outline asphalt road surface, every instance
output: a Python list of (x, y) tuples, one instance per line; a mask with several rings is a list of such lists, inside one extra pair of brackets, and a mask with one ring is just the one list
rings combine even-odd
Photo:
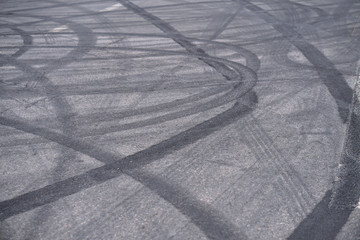
[(139, 239), (214, 239), (273, 240), (277, 239), (360, 240), (360, 84), (358, 77), (360, 50), (360, 0), (352, 0), (118, 0), (0, 0), (0, 239), (98, 240)]

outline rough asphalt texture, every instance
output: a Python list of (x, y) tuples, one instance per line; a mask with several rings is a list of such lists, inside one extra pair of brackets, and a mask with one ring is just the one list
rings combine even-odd
[(358, 75), (360, 52), (360, 0), (229, 0), (225, 1), (185, 0), (102, 0), (1, 0), (0, 8), (0, 239), (57, 239), (61, 240), (78, 239), (140, 239), (253, 239), (360, 240), (360, 82)]

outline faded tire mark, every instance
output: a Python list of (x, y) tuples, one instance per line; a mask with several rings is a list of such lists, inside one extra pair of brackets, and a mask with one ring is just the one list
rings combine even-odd
[(339, 114), (343, 122), (347, 122), (351, 103), (352, 90), (349, 86), (340, 72), (336, 68), (332, 62), (319, 50), (311, 44), (306, 41), (303, 37), (290, 26), (281, 22), (276, 18), (263, 9), (252, 3), (246, 0), (233, 0), (233, 1), (246, 5), (246, 8), (253, 12), (270, 24), (290, 42), (301, 51), (303, 55), (307, 58), (309, 62), (313, 64), (319, 76), (336, 102), (338, 107)]

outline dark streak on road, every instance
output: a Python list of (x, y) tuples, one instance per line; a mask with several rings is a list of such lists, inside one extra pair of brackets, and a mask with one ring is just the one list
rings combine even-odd
[(230, 69), (225, 65), (221, 63), (212, 61), (208, 59), (209, 55), (202, 49), (198, 47), (193, 44), (183, 36), (180, 32), (175, 29), (170, 25), (164, 21), (141, 8), (131, 2), (127, 0), (118, 0), (119, 2), (130, 10), (139, 15), (145, 19), (149, 21), (155, 26), (165, 33), (169, 35), (173, 40), (183, 47), (189, 52), (196, 55), (199, 55), (199, 59), (216, 69), (220, 73), (228, 80), (234, 80), (239, 77), (232, 69)]
[(284, 23), (283, 23), (263, 9), (252, 3), (245, 0), (232, 0), (245, 5), (247, 9), (253, 12), (270, 24), (301, 52), (315, 68), (319, 76), (338, 105), (338, 111), (343, 122), (347, 122), (347, 120), (352, 99), (352, 89), (345, 80), (342, 74), (338, 71), (334, 65), (324, 54), (311, 44), (304, 39), (304, 37), (297, 32), (290, 26)]
[[(46, 97), (54, 109), (55, 117), (48, 116), (33, 120), (20, 117), (8, 109), (0, 113), (0, 125), (4, 125), (4, 138), (25, 134), (36, 137), (33, 143), (57, 143), (61, 147), (54, 161), (57, 165), (50, 173), (51, 184), (0, 202), (0, 220), (8, 229), (7, 221), (11, 222), (18, 215), (36, 209), (41, 209), (33, 215), (29, 225), (44, 223), (50, 218), (50, 210), (56, 201), (104, 183), (123, 174), (138, 182), (145, 188), (182, 214), (208, 239), (249, 239), (246, 232), (251, 230), (253, 235), (256, 229), (241, 229), (239, 222), (234, 223), (234, 216), (225, 214), (225, 209), (217, 207), (214, 200), (210, 202), (201, 201), (196, 190), (179, 182), (168, 181), (169, 176), (153, 174), (145, 168), (149, 165), (212, 135), (222, 132), (227, 126), (240, 130), (236, 125), (242, 122), (244, 130), (236, 133), (242, 138), (231, 140), (245, 143), (257, 160), (241, 176), (243, 180), (249, 176), (249, 183), (235, 187), (233, 203), (237, 203), (236, 195), (244, 195), (243, 202), (232, 210), (237, 211), (252, 200), (267, 204), (259, 198), (266, 195), (265, 187), (271, 186), (282, 201), (292, 201), (284, 206), (291, 219), (298, 226), (285, 230), (289, 240), (303, 239), (334, 240), (348, 220), (359, 200), (360, 193), (360, 117), (359, 88), (355, 88), (355, 95), (338, 68), (339, 63), (349, 63), (358, 60), (358, 54), (338, 62), (331, 60), (293, 26), (314, 11), (317, 15), (309, 29), (316, 32), (316, 26), (326, 19), (332, 18), (340, 23), (342, 17), (348, 14), (355, 1), (345, 1), (338, 4), (332, 15), (321, 8), (288, 1), (276, 1), (275, 5), (281, 7), (291, 24), (286, 23), (257, 5), (246, 0), (236, 0), (225, 2), (228, 15), (213, 18), (205, 29), (207, 40), (187, 36), (156, 15), (156, 11), (172, 13), (176, 7), (194, 7), (198, 11), (207, 11), (207, 4), (222, 3), (218, 1), (208, 2), (168, 4), (143, 8), (128, 0), (116, 0), (126, 8), (120, 12), (126, 16), (136, 15), (142, 18), (139, 22), (129, 22), (134, 25), (151, 24), (166, 34), (117, 32), (108, 18), (98, 9), (94, 11), (87, 7), (100, 1), (84, 1), (80, 4), (48, 0), (48, 5), (21, 9), (0, 13), (0, 21), (4, 16), (27, 19), (41, 19), (36, 21), (15, 22), (7, 21), (0, 26), (12, 30), (4, 34), (4, 38), (20, 36), (23, 46), (11, 45), (0, 48), (6, 51), (18, 50), (11, 54), (0, 54), (0, 67), (13, 67), (24, 75), (12, 79), (14, 86), (9, 86), (0, 78), (0, 100), (10, 101), (19, 97)], [(337, 111), (343, 123), (348, 122), (347, 132), (336, 183), (333, 189), (328, 191), (315, 207), (315, 199), (301, 173), (283, 154), (268, 131), (259, 122), (259, 117), (254, 117), (253, 110), (257, 108), (258, 98), (253, 89), (257, 81), (257, 73), (260, 68), (260, 58), (253, 52), (244, 48), (247, 43), (239, 44), (213, 40), (239, 27), (230, 25), (243, 13), (245, 8), (264, 21), (279, 33), (289, 42), (281, 51), (279, 63), (295, 68), (315, 71), (337, 105)], [(103, 86), (101, 81), (94, 81), (94, 85), (71, 82), (67, 85), (53, 84), (50, 74), (82, 59), (89, 51), (110, 51), (147, 52), (159, 56), (183, 57), (197, 59), (214, 69), (228, 81), (213, 84), (212, 80), (180, 83), (168, 83), (162, 89), (173, 90), (179, 86), (190, 89), (202, 84), (205, 90), (179, 99), (127, 109), (108, 109), (82, 114), (76, 112), (68, 99), (72, 97), (96, 95), (141, 93), (145, 95), (153, 90), (156, 84), (165, 85), (164, 80), (150, 81), (144, 85), (131, 83), (129, 87), (122, 84)], [(114, 153), (101, 147), (96, 142), (88, 139), (128, 130), (141, 129), (206, 112), (225, 105), (230, 106), (223, 110), (172, 135), (128, 156)], [(77, 46), (57, 45), (49, 46), (34, 44), (44, 32), (38, 29), (27, 31), (23, 29), (50, 22), (66, 25), (69, 29), (63, 33), (53, 33), (53, 36), (76, 35)], [(68, 178), (61, 178), (65, 163), (76, 159), (78, 152), (105, 164)], [(171, 39), (186, 50), (180, 51), (159, 48), (151, 46), (140, 47), (122, 44), (122, 40), (129, 36), (165, 39)], [(31, 61), (18, 59), (30, 50), (43, 50), (54, 51), (71, 50), (65, 54), (47, 61), (40, 67), (34, 67)], [(42, 10), (51, 10), (58, 7), (77, 9), (76, 14), (60, 18), (38, 14)], [(97, 46), (97, 25), (108, 28), (112, 39), (122, 38), (109, 44)], [(295, 46), (313, 66), (308, 66), (294, 61), (287, 57), (291, 45)], [(262, 44), (279, 38), (271, 36), (271, 30), (259, 35), (250, 44)], [(257, 174), (256, 164), (270, 172), (272, 183), (257, 182), (262, 176)], [(306, 87), (266, 103), (271, 107), (302, 91)], [(210, 56), (208, 48), (230, 51), (231, 56)], [(83, 17), (90, 17), (97, 22), (94, 30), (82, 21)], [(27, 143), (30, 139), (15, 139), (5, 143), (14, 147), (19, 144)], [(255, 215), (251, 221), (262, 218), (262, 206), (252, 209)], [(349, 34), (348, 29), (335, 25), (337, 35)], [(26, 238), (31, 239), (39, 233), (36, 227)], [(248, 199), (246, 191), (265, 192), (260, 195), (252, 194)], [(117, 121), (132, 117), (137, 119), (122, 124)], [(177, 68), (170, 66), (167, 70), (174, 76)], [(222, 188), (219, 197), (228, 197)], [(116, 122), (97, 127), (106, 121)], [(266, 101), (266, 90), (260, 88)], [(303, 16), (297, 8), (307, 11)], [(238, 62), (239, 57), (245, 61), (244, 65)], [(238, 215), (249, 214), (247, 209)], [(81, 19), (81, 24), (76, 22), (73, 18)], [(117, 59), (128, 58), (120, 54)], [(274, 208), (278, 204), (270, 201)], [(253, 176), (245, 173), (254, 171)], [(8, 145), (0, 145), (0, 150)], [(3, 232), (0, 228), (0, 239)], [(234, 158), (242, 158), (240, 154)]]

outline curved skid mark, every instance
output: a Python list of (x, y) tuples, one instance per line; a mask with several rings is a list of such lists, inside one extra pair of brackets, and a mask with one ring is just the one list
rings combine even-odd
[(131, 2), (127, 0), (118, 0), (121, 4), (127, 8), (151, 23), (162, 31), (167, 34), (176, 42), (183, 47), (190, 53), (196, 55), (201, 60), (205, 63), (214, 68), (220, 73), (228, 80), (234, 80), (237, 76), (232, 69), (230, 69), (225, 65), (216, 61), (215, 62), (210, 59), (208, 54), (203, 50), (194, 45), (189, 41), (180, 32), (175, 29), (170, 25), (161, 19), (155, 16), (148, 12)]
[(162, 103), (148, 107), (143, 107), (132, 110), (127, 110), (119, 112), (111, 112), (111, 114), (106, 114), (106, 112), (92, 113), (75, 117), (76, 120), (85, 124), (89, 124), (94, 123), (100, 121), (109, 121), (145, 114), (149, 113), (162, 112), (175, 108), (191, 103), (199, 101), (210, 97), (214, 95), (222, 93), (222, 92), (230, 90), (229, 85), (224, 87), (212, 88), (210, 90), (206, 90), (197, 94), (184, 98), (175, 100), (170, 102)]
[(297, 32), (290, 26), (281, 22), (272, 15), (263, 9), (245, 0), (232, 0), (239, 3), (245, 4), (246, 8), (253, 12), (270, 24), (290, 42), (301, 51), (304, 56), (316, 67), (316, 70), (322, 81), (328, 89), (328, 90), (335, 100), (338, 106), (338, 112), (343, 122), (346, 122), (349, 114), (349, 109), (351, 102), (352, 90), (349, 86), (340, 72), (336, 68), (332, 62), (324, 56), (324, 54), (315, 47), (309, 43)]
[(343, 151), (340, 160), (340, 164), (337, 175), (337, 179), (332, 190), (331, 201), (329, 207), (336, 209), (354, 209), (359, 204), (360, 192), (360, 78), (358, 77), (355, 87), (355, 90), (353, 96), (352, 110), (350, 114), (350, 119), (347, 128), (345, 141), (343, 147)]
[(244, 233), (243, 233), (234, 225), (220, 212), (209, 204), (200, 201), (185, 189), (178, 185), (170, 184), (166, 181), (146, 172), (137, 170), (125, 171), (130, 176), (164, 199), (177, 209), (184, 215), (188, 217), (192, 223), (196, 225), (206, 236), (208, 239), (217, 240), (229, 239), (230, 240), (239, 240), (248, 239)]
[[(141, 127), (157, 124), (168, 121), (178, 118), (188, 116), (220, 106), (221, 106), (237, 99), (239, 99), (251, 90), (254, 86), (256, 82), (256, 73), (242, 65), (234, 62), (227, 61), (212, 57), (207, 58), (226, 63), (230, 66), (240, 75), (248, 81), (245, 82), (241, 82), (234, 86), (234, 88), (229, 92), (220, 97), (216, 98), (205, 103), (199, 104), (191, 108), (157, 117), (154, 118), (131, 123), (118, 126), (112, 126), (104, 128), (94, 129), (90, 131), (91, 136), (96, 135), (101, 135), (107, 133), (126, 130)], [(86, 131), (84, 132), (79, 132), (79, 136), (88, 136), (88, 132)]]
[(236, 71), (237, 75), (243, 77), (239, 77), (236, 79), (244, 78), (245, 81), (243, 81), (234, 86), (232, 90), (224, 95), (215, 99), (208, 101), (207, 103), (199, 104), (195, 106), (188, 109), (172, 113), (162, 116), (127, 124), (97, 129), (92, 129), (91, 132), (83, 131), (78, 133), (79, 136), (88, 136), (99, 135), (112, 132), (126, 130), (140, 127), (147, 126), (164, 122), (178, 118), (188, 116), (226, 104), (239, 98), (248, 92), (255, 85), (256, 77), (256, 73), (250, 69), (238, 63), (233, 62), (218, 58), (208, 56), (210, 57), (201, 57), (207, 59), (229, 65), (231, 67)]
[[(236, 103), (232, 108), (198, 125), (146, 149), (129, 156), (122, 158), (102, 150), (94, 151), (90, 149), (81, 149), (81, 152), (102, 162), (113, 162), (87, 172), (47, 186), (31, 192), (27, 193), (6, 201), (0, 202), (0, 220), (4, 220), (10, 217), (49, 203), (54, 202), (62, 198), (76, 193), (80, 191), (102, 183), (106, 181), (117, 177), (127, 171), (144, 166), (188, 145), (193, 143), (230, 124), (250, 112), (252, 108), (240, 103)], [(35, 127), (21, 121), (0, 117), (0, 124), (18, 129), (24, 131), (34, 133), (41, 131), (40, 127)]]
[[(285, 66), (306, 69), (317, 71), (318, 66), (311, 65), (295, 62), (288, 57), (288, 53), (292, 43), (283, 41), (281, 43), (281, 48), (274, 49), (272, 54), (277, 62)], [(288, 1), (284, 0), (285, 4), (289, 5), (289, 4), (293, 5), (302, 9), (308, 9), (317, 13), (319, 16), (311, 21), (318, 22), (325, 20), (329, 20), (332, 16), (325, 11), (319, 8), (298, 3)], [(348, 52), (350, 54), (346, 54), (346, 58), (344, 53), (341, 54), (340, 60), (337, 58), (333, 60), (333, 64), (341, 64), (353, 62), (357, 61), (359, 58), (359, 54), (357, 50), (350, 46)], [(306, 29), (311, 29), (310, 31), (318, 38), (317, 31), (318, 33), (318, 28), (315, 28), (313, 24), (309, 24), (303, 23), (306, 24)], [(349, 7), (344, 8), (340, 3), (339, 7), (341, 10), (341, 15), (346, 17), (346, 14), (349, 9)], [(332, 37), (336, 33), (332, 32), (329, 32), (330, 36), (327, 37)], [(353, 75), (355, 73), (345, 73), (341, 71), (344, 75), (345, 74)], [(324, 68), (321, 70), (326, 71), (329, 69)], [(299, 24), (299, 20), (295, 22)]]
[[(72, 115), (72, 111), (71, 107), (65, 99), (58, 93), (56, 86), (51, 83), (45, 76), (45, 74), (66, 65), (82, 56), (82, 53), (89, 51), (91, 46), (95, 44), (94, 37), (93, 39), (92, 31), (77, 24), (73, 24), (69, 23), (70, 28), (76, 32), (81, 31), (87, 33), (85, 38), (78, 34), (79, 40), (77, 48), (72, 51), (64, 57), (54, 61), (39, 70), (35, 69), (30, 66), (25, 64), (21, 61), (17, 61), (13, 58), (5, 58), (7, 62), (12, 64), (31, 77), (34, 83), (40, 83), (46, 96), (47, 96), (54, 107), (57, 119), (60, 123), (62, 132), (70, 138), (75, 132), (76, 128), (75, 123), (70, 120), (67, 116)], [(51, 176), (53, 181), (58, 181), (60, 178), (58, 173), (62, 171), (67, 160), (75, 158), (76, 152), (68, 152), (66, 148), (61, 148), (61, 153), (57, 160), (56, 159), (57, 164)], [(47, 208), (44, 208), (33, 220), (38, 223), (45, 220), (46, 216)], [(13, 56), (18, 56), (27, 50), (27, 48), (22, 48)], [(24, 38), (24, 43), (31, 42), (32, 38), (31, 37)], [(45, 20), (49, 18), (41, 18)], [(31, 237), (32, 233), (27, 237)], [(87, 48), (83, 47), (87, 45)]]
[(328, 208), (332, 192), (328, 191), (323, 198), (317, 205), (309, 215), (304, 219), (287, 239), (290, 240), (325, 240), (335, 240), (338, 233), (347, 221), (350, 215), (352, 210), (343, 210), (341, 211)]
[[(230, 16), (214, 16), (214, 18), (209, 23), (204, 31), (210, 31), (215, 28), (215, 32), (208, 37), (206, 38), (209, 40), (213, 40), (217, 38), (222, 32), (226, 30), (227, 27), (235, 18), (244, 8), (241, 6), (240, 6), (234, 11), (236, 12), (231, 13)], [(202, 35), (203, 38), (206, 37), (206, 33)]]
[[(52, 202), (81, 190), (103, 182), (107, 180), (118, 176), (123, 173), (127, 173), (132, 176), (129, 170), (142, 166), (196, 141), (229, 124), (236, 120), (243, 115), (248, 113), (253, 107), (254, 102), (242, 99), (242, 103), (237, 103), (230, 109), (186, 131), (136, 154), (123, 159), (80, 142), (81, 152), (102, 161), (107, 160), (112, 161), (117, 160), (116, 162), (108, 164), (100, 168), (91, 170), (86, 173), (54, 184), (9, 200), (0, 203), (0, 219), (4, 219), (39, 206)], [(147, 187), (171, 203), (184, 214), (190, 218), (210, 239), (242, 239), (246, 237), (240, 233), (212, 209), (208, 209), (194, 199), (185, 197), (181, 203), (175, 201), (173, 192), (167, 193), (163, 191), (167, 184), (157, 178), (150, 178), (148, 174), (145, 178)], [(0, 122), (5, 125), (14, 127), (18, 129), (62, 142), (64, 146), (70, 145), (67, 138), (65, 142), (61, 134), (45, 132), (42, 128), (33, 126), (13, 119), (7, 119), (0, 116)], [(67, 64), (72, 60), (78, 58), (83, 52), (78, 52), (75, 49), (68, 55), (59, 60), (56, 60), (41, 70), (49, 71), (57, 69)], [(246, 83), (239, 84), (234, 90), (239, 91), (236, 100), (250, 91), (254, 84), (253, 79)], [(16, 66), (23, 70), (29, 70), (34, 80), (47, 80), (45, 76), (32, 68), (18, 62)], [(212, 62), (210, 58), (205, 55), (198, 58), (216, 68), (220, 66), (223, 70), (218, 71), (227, 72), (226, 65), (222, 65), (220, 61)], [(50, 86), (46, 91), (55, 96), (56, 104), (63, 106), (66, 102), (62, 102), (55, 86)], [(244, 72), (244, 67), (236, 77), (244, 76), (255, 78), (253, 74)], [(144, 179), (144, 175), (138, 177), (135, 173), (132, 178)], [(179, 194), (171, 185), (167, 191), (174, 191)], [(196, 50), (198, 54), (203, 55), (204, 51)], [(79, 25), (71, 25), (75, 30)], [(184, 201), (188, 201), (190, 204), (185, 203), (184, 207)], [(233, 73), (232, 69), (227, 73)], [(65, 124), (67, 118), (63, 118)], [(74, 141), (70, 143), (80, 143)], [(86, 149), (88, 146), (92, 150)], [(69, 113), (63, 113), (64, 116)], [(97, 150), (95, 154), (93, 150)], [(160, 184), (163, 188), (159, 188)]]
[[(248, 92), (255, 85), (256, 77), (256, 73), (250, 69), (240, 64), (222, 59), (214, 57), (206, 57), (206, 59), (210, 59), (221, 63), (226, 64), (233, 68), (239, 76), (242, 76), (246, 81), (238, 83), (231, 91), (222, 96), (202, 104), (197, 105), (188, 109), (168, 114), (162, 116), (127, 124), (97, 129), (93, 129), (89, 132), (85, 130), (78, 133), (78, 135), (83, 137), (86, 136), (100, 135), (103, 134), (117, 131), (121, 131), (150, 125), (157, 124), (178, 118), (188, 116), (226, 104), (239, 98)], [(24, 70), (29, 67), (24, 66)], [(56, 92), (52, 95), (56, 96)], [(240, 77), (236, 78), (239, 79)]]
[[(20, 35), (23, 40), (23, 46), (20, 47), (18, 51), (11, 55), (11, 57), (16, 58), (20, 57), (22, 55), (29, 50), (33, 42), (33, 39), (31, 35), (19, 28), (9, 25), (5, 25), (7, 24), (3, 25), (1, 25), (11, 29), (19, 35)], [(0, 63), (0, 67), (4, 65), (5, 63)]]

